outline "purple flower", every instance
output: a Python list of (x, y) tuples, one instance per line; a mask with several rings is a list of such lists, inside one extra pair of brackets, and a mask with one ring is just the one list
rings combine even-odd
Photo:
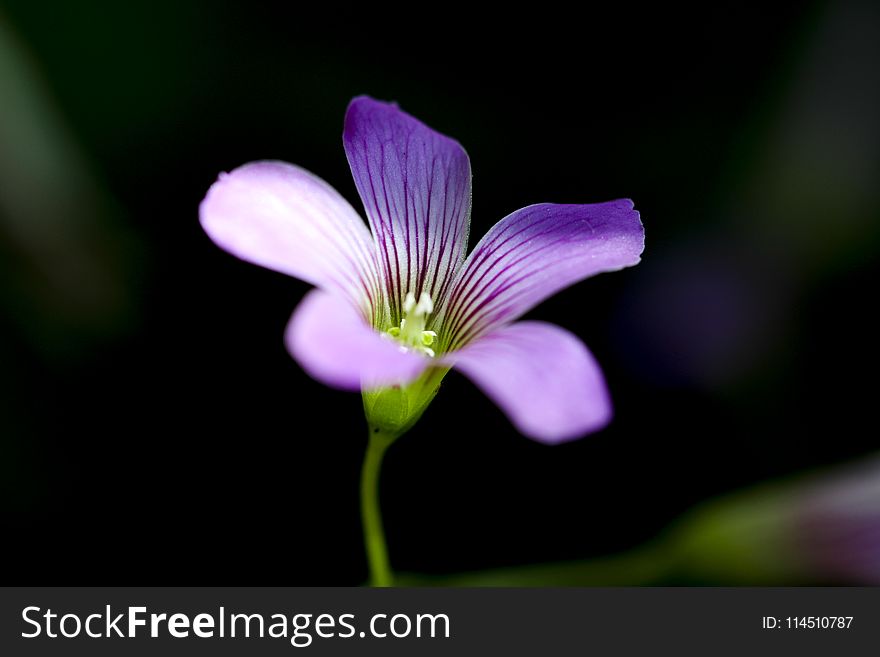
[(280, 162), (255, 162), (220, 176), (201, 205), (201, 225), (218, 245), (242, 259), (297, 277), (316, 286), (295, 310), (286, 332), (288, 350), (310, 375), (334, 387), (366, 390), (367, 414), (382, 415), (385, 403), (369, 393), (376, 390), (413, 390), (398, 423), (409, 424), (421, 414), (448, 368), (456, 368), (471, 379), (502, 408), (521, 432), (538, 440), (554, 444), (603, 427), (612, 415), (603, 375), (587, 348), (571, 332), (541, 321), (513, 321), (553, 293), (588, 276), (637, 264), (644, 245), (643, 227), (629, 199), (586, 205), (536, 204), (511, 213), (493, 227), (466, 258), (471, 202), (471, 172), (468, 156), (456, 141), (437, 133), (393, 105), (360, 96), (351, 102), (345, 118), (344, 148), (369, 221), (369, 229), (342, 196), (321, 179), (296, 166)]

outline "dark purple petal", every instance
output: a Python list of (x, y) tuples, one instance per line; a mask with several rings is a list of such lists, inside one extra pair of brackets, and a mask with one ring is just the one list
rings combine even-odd
[(203, 228), (220, 247), (245, 260), (298, 278), (346, 297), (355, 303), (366, 313), (371, 312), (380, 291), (373, 244), (366, 225), (353, 208), (327, 183), (303, 169), (286, 163), (265, 161), (247, 164), (227, 174), (221, 174), (201, 204), (200, 217)]
[(446, 355), (442, 360), (468, 376), (500, 407), (522, 434), (545, 443), (557, 443), (576, 438), (605, 426), (611, 418), (611, 405), (601, 370), (581, 340), (569, 332), (557, 326), (541, 322), (519, 322), (487, 333), (460, 350)]
[(447, 292), (452, 278), (465, 256), (471, 201), (471, 171), (467, 154), (457, 142), (432, 130), (394, 105), (360, 96), (351, 102), (345, 118), (344, 144), (350, 166), (378, 247), (378, 265), (386, 280), (392, 323), (398, 323), (401, 317), (401, 307), (405, 294), (411, 291), (417, 300), (424, 291), (436, 302)]
[(291, 354), (309, 375), (333, 387), (352, 390), (404, 383), (416, 379), (430, 362), (428, 358), (418, 353), (403, 350), (399, 343), (373, 329), (350, 302), (343, 298), (318, 290), (313, 290), (300, 303), (289, 322), (285, 337), (286, 344)]
[(579, 205), (540, 204), (527, 207), (510, 214), (495, 225), (477, 245), (457, 275), (444, 310), (442, 339), (444, 348), (451, 349), (467, 344), (469, 340), (498, 326), (511, 321), (559, 290), (586, 277), (636, 264), (644, 247), (644, 230), (630, 200), (618, 200), (601, 204)]

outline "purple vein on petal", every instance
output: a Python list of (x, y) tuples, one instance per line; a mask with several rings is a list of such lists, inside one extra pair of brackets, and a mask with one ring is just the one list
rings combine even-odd
[(353, 100), (347, 113), (344, 141), (350, 165), (374, 235), (381, 269), (387, 290), (387, 301), (393, 322), (400, 320), (402, 299), (409, 291), (418, 297), (423, 290), (436, 302), (464, 260), (467, 221), (469, 221), (470, 169), (466, 154), (458, 143), (436, 132), (393, 106), (366, 98)]
[(502, 322), (511, 321), (550, 295), (571, 284), (598, 273), (637, 264), (644, 244), (644, 234), (638, 214), (627, 199), (592, 205), (566, 205), (544, 204), (529, 206), (509, 215), (491, 229), (470, 255), (456, 278), (447, 305), (441, 349), (453, 349)]
[[(478, 246), (472, 254), (474, 261), (449, 301), (449, 307), (455, 308), (453, 314), (446, 318), (447, 326), (447, 331), (454, 331), (462, 314), (468, 310), (479, 295), (479, 287), (485, 278), (492, 270), (495, 261), (501, 261), (508, 255), (521, 246), (515, 243), (512, 247), (494, 259), (492, 264), (482, 267), (499, 250), (508, 243), (527, 231), (532, 230), (551, 221), (553, 217), (545, 217), (532, 224), (527, 223), (527, 217), (523, 217), (520, 221), (511, 222), (510, 226), (504, 226), (495, 237), (484, 245)], [(527, 224), (502, 240), (501, 237), (519, 224)], [(551, 232), (547, 231), (536, 236), (541, 237)], [(479, 274), (475, 281), (473, 277)], [(493, 279), (497, 278), (501, 271)]]
[[(476, 287), (461, 305), (456, 323), (450, 329), (450, 339), (453, 344), (460, 341), (457, 337), (459, 333), (463, 333), (475, 321), (485, 316), (490, 304), (494, 301), (510, 304), (525, 293), (532, 289), (535, 285), (504, 296), (505, 292), (517, 284), (535, 278), (535, 274), (531, 272), (517, 276), (517, 265), (525, 265), (531, 259), (540, 259), (542, 253), (570, 241), (566, 236), (554, 241), (544, 244), (533, 251), (527, 252), (502, 267), (487, 281), (480, 287)], [(568, 256), (554, 259), (554, 265), (558, 268), (563, 262), (581, 259), (581, 254), (573, 254)], [(553, 233), (552, 229), (537, 234), (534, 239), (540, 239)], [(486, 269), (476, 284), (478, 286), (491, 269)], [(509, 251), (499, 258), (499, 260), (517, 249), (513, 246)], [(506, 274), (510, 274), (500, 282), (500, 278)]]
[[(451, 349), (458, 345), (466, 344), (486, 331), (486, 327), (496, 326), (512, 318), (516, 302), (529, 295), (543, 283), (539, 280), (534, 280), (534, 276), (526, 274), (504, 284), (481, 301), (480, 305), (468, 314), (467, 318), (459, 323), (459, 326), (451, 340)], [(573, 255), (564, 258), (556, 259), (556, 265), (562, 264), (567, 261), (577, 261), (581, 256)], [(525, 281), (531, 281), (531, 284), (522, 285), (511, 292), (506, 291)]]

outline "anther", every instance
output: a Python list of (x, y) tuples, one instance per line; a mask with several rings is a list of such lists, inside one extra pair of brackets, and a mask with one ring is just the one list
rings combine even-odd
[(432, 300), (427, 293), (422, 292), (417, 302), (413, 292), (407, 292), (402, 305), (405, 316), (401, 319), (399, 327), (392, 327), (387, 330), (387, 334), (401, 343), (401, 348), (407, 350), (416, 350), (431, 357), (435, 356), (434, 350), (430, 348), (434, 343), (437, 336), (437, 332), (425, 330), (426, 318), (434, 309)]

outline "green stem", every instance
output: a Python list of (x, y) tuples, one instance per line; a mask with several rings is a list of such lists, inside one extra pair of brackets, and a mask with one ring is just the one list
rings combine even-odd
[(370, 435), (361, 473), (361, 511), (365, 545), (370, 573), (370, 585), (376, 587), (388, 587), (393, 585), (393, 572), (390, 565), (382, 522), (379, 500), (379, 476), (384, 453), (395, 438), (371, 428)]

